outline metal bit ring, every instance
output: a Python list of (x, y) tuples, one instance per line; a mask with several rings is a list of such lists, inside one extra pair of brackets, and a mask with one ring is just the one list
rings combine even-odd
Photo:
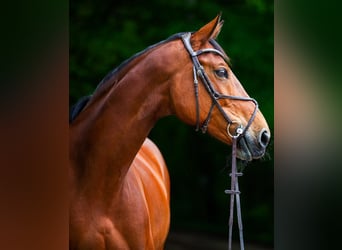
[[(243, 126), (236, 121), (233, 121), (230, 123), (228, 123), (227, 127), (226, 131), (227, 129), (227, 134), (232, 138), (238, 138), (243, 132)], [(230, 128), (231, 124), (239, 124), (236, 130), (236, 134), (234, 135), (231, 134), (229, 130), (230, 130)]]

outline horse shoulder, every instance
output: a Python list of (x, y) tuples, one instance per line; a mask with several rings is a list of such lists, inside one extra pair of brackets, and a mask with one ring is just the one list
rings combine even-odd
[(167, 189), (169, 190), (170, 183), (168, 170), (164, 159), (159, 149), (158, 148), (151, 139), (148, 138), (147, 137), (138, 153), (139, 154), (146, 159), (145, 160), (149, 162), (149, 166), (154, 169), (154, 170), (164, 182), (166, 186), (167, 184)]
[(140, 192), (143, 197), (148, 216), (150, 227), (150, 233), (154, 243), (153, 244), (157, 249), (163, 245), (168, 233), (170, 221), (170, 183), (168, 171), (163, 157), (157, 146), (149, 139), (147, 137), (136, 156), (132, 164), (131, 169), (138, 180), (141, 192)]

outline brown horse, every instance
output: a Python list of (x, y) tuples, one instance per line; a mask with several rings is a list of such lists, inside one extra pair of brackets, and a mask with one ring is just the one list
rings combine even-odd
[(174, 115), (187, 124), (196, 125), (227, 144), (231, 144), (236, 129), (240, 128), (241, 137), (238, 143), (238, 158), (250, 160), (262, 157), (270, 138), (269, 128), (254, 99), (249, 98), (242, 86), (229, 67), (227, 56), (215, 40), (221, 29), (223, 22), (218, 16), (195, 33), (179, 33), (135, 55), (105, 77), (92, 95), (79, 103), (73, 111), (70, 126), (70, 226), (69, 239), (70, 249), (163, 249), (168, 232), (170, 220), (170, 196), (168, 171), (162, 156), (158, 149), (147, 137), (157, 120), (168, 115)]

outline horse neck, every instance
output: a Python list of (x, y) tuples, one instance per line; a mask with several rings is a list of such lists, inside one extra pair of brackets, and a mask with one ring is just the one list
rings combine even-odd
[(109, 190), (116, 191), (123, 183), (127, 172), (136, 154), (157, 120), (162, 117), (170, 114), (169, 101), (169, 82), (172, 77), (166, 72), (162, 72), (161, 63), (155, 63), (156, 58), (146, 55), (134, 62), (126, 73), (112, 86), (105, 84), (102, 90), (97, 90), (88, 106), (79, 116), (71, 126), (71, 160), (74, 166), (74, 180), (83, 191), (94, 197), (101, 197), (102, 194), (113, 195)]

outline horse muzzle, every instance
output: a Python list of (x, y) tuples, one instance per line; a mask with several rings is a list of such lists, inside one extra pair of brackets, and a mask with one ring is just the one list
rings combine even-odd
[(266, 129), (262, 129), (258, 134), (257, 136), (252, 136), (247, 130), (244, 135), (239, 138), (237, 145), (237, 158), (241, 159), (242, 160), (250, 161), (254, 159), (258, 159), (264, 156), (265, 153), (271, 137), (270, 132)]

